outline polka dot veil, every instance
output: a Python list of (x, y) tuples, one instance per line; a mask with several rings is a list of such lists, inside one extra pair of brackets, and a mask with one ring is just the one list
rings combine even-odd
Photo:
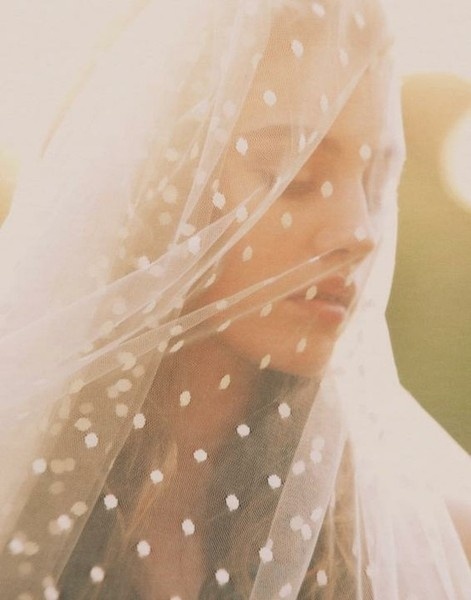
[(391, 39), (381, 3), (375, 0), (224, 0), (179, 0), (166, 5), (152, 0), (139, 3), (76, 88), (72, 98), (51, 125), (38, 156), (20, 179), (9, 217), (0, 232), (1, 473), (0, 522), (2, 599), (200, 600), (219, 599), (464, 600), (471, 584), (456, 517), (466, 493), (467, 457), (398, 384), (384, 317), (393, 264), (395, 225), (395, 191), (403, 155), (399, 101), (390, 53)]

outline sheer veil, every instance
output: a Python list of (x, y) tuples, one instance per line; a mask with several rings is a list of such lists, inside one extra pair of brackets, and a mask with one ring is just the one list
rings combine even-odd
[(104, 52), (100, 53), (53, 123), (37, 156), (20, 178), (9, 216), (0, 231), (0, 473), (0, 580), (5, 600), (233, 599), (466, 600), (471, 581), (459, 525), (471, 492), (469, 457), (416, 403), (398, 382), (384, 314), (393, 272), (396, 224), (395, 192), (404, 155), (398, 88), (391, 55), (392, 39), (380, 0), (178, 0), (137, 2)]

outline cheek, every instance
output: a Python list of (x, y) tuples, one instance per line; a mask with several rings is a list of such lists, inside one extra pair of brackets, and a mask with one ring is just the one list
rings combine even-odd
[(326, 329), (318, 326), (315, 322), (299, 318), (290, 311), (290, 307), (287, 302), (282, 300), (273, 306), (270, 314), (266, 316), (263, 310), (251, 314), (233, 321), (230, 327), (222, 333), (218, 334), (221, 341), (228, 346), (239, 355), (247, 359), (261, 369), (267, 368), (291, 374), (308, 377), (318, 375), (322, 372), (332, 352), (334, 343), (337, 336), (333, 328)]
[[(287, 300), (282, 299), (271, 304), (273, 289), (266, 297), (263, 291), (252, 296), (238, 305), (236, 310), (241, 310), (247, 315), (238, 317), (236, 312), (226, 314), (231, 320), (231, 326), (217, 334), (218, 339), (238, 354), (261, 368), (267, 368), (301, 376), (312, 376), (320, 374), (331, 354), (337, 334), (337, 326), (326, 326), (313, 317), (298, 313)], [(286, 204), (280, 202), (275, 204), (257, 224), (229, 251), (221, 262), (214, 283), (200, 295), (192, 308), (197, 308), (228, 297), (268, 278), (281, 274), (311, 257), (313, 253), (312, 241), (316, 236), (311, 227), (297, 228), (295, 213), (293, 223), (288, 222)], [(225, 315), (220, 313), (217, 321), (225, 321)], [(258, 308), (253, 310), (255, 304)]]
[(201, 304), (225, 298), (273, 276), (278, 275), (307, 258), (306, 252), (303, 252), (300, 240), (293, 228), (288, 229), (282, 226), (283, 212), (279, 206), (274, 205), (247, 234), (242, 237), (226, 254), (218, 267), (215, 281), (201, 298)]

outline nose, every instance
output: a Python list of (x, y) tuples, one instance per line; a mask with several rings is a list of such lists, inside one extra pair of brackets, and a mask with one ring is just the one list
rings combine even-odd
[(353, 252), (361, 258), (365, 257), (375, 249), (378, 235), (368, 211), (365, 193), (362, 185), (360, 183), (345, 189), (337, 199), (331, 201), (326, 211), (322, 226), (317, 233), (315, 243), (317, 250), (322, 253), (340, 249)]

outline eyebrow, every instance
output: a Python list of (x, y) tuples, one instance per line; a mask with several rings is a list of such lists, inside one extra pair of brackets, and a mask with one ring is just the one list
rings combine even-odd
[[(287, 140), (298, 143), (300, 135), (305, 131), (309, 131), (309, 128), (298, 127), (294, 128), (288, 124), (269, 125), (247, 132), (247, 137), (252, 137), (257, 143), (257, 140), (272, 140), (276, 139), (276, 141)], [(341, 140), (329, 135), (328, 130), (325, 136), (318, 140), (318, 144), (317, 148), (321, 148), (325, 150), (330, 154), (338, 155), (345, 151)], [(370, 144), (373, 151), (381, 154), (385, 159), (390, 160), (401, 155), (401, 148), (400, 144), (392, 142), (382, 147), (376, 147)], [(306, 135), (306, 139), (315, 132), (311, 131)], [(358, 148), (362, 145), (359, 139)]]

